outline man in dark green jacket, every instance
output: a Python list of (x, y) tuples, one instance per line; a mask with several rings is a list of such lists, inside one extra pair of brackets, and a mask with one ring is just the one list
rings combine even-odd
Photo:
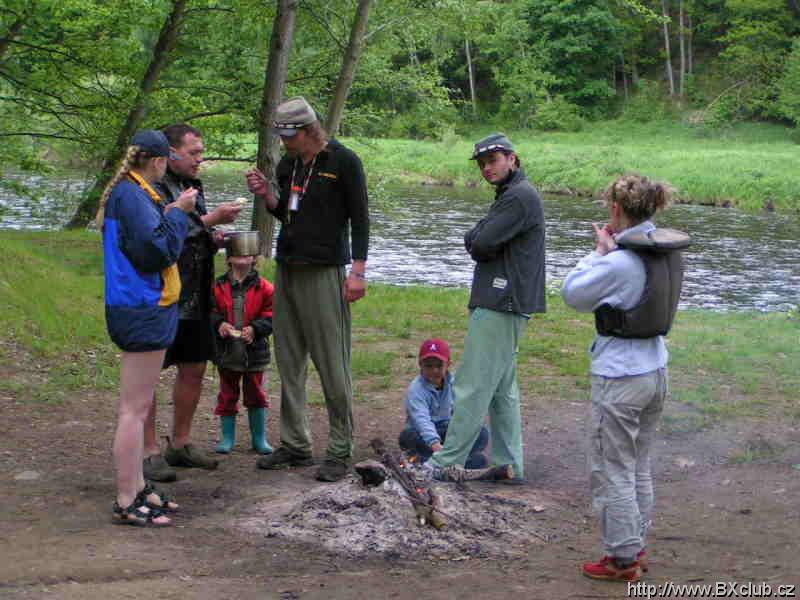
[(470, 321), (461, 364), (455, 376), (455, 407), (444, 447), (431, 458), (430, 465), (434, 467), (463, 466), (488, 414), (490, 419), (492, 454), (491, 461), (493, 465), (512, 464), (516, 481), (522, 481), (524, 476), (520, 406), (516, 372), (518, 345), (532, 313), (545, 312), (545, 225), (541, 198), (525, 175), (513, 146), (505, 135), (496, 133), (476, 143), (472, 157), (477, 163), (485, 180), (495, 187), (495, 200), (488, 213), (465, 236), (465, 247), (476, 262), (469, 303)]

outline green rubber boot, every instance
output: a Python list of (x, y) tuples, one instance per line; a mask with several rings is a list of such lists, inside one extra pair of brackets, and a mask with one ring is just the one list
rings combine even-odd
[(227, 454), (231, 452), (235, 442), (236, 415), (229, 416), (220, 416), (220, 427), (222, 438), (214, 450), (218, 453)]
[(268, 416), (268, 410), (265, 408), (252, 408), (248, 410), (249, 423), (252, 439), (252, 447), (260, 454), (270, 454), (274, 451), (267, 439), (266, 430), (266, 424)]

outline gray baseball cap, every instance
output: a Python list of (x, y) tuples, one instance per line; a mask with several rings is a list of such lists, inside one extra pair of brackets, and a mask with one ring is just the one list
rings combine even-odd
[(502, 133), (493, 133), (475, 144), (473, 154), (472, 152), (471, 160), (477, 159), (479, 156), (493, 152), (500, 151), (507, 152), (514, 152), (515, 150), (513, 145), (506, 135)]
[(309, 103), (301, 96), (291, 98), (278, 106), (276, 110), (273, 125), (273, 132), (284, 137), (291, 137), (295, 135), (299, 129), (311, 124), (318, 120), (316, 113)]

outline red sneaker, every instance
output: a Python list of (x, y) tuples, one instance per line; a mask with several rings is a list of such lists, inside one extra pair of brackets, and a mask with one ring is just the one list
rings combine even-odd
[(647, 549), (643, 548), (637, 553), (636, 557), (642, 572), (648, 572), (649, 568), (649, 559), (648, 559), (646, 550)]
[(595, 579), (618, 581), (635, 582), (639, 580), (641, 576), (640, 565), (638, 561), (623, 569), (617, 566), (613, 558), (605, 555), (600, 561), (583, 563), (582, 571), (583, 575)]

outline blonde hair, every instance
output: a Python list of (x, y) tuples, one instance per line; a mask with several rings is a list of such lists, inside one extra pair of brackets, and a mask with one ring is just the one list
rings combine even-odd
[(95, 221), (97, 228), (102, 230), (105, 216), (105, 208), (109, 197), (115, 186), (121, 181), (126, 178), (132, 169), (137, 169), (143, 167), (146, 162), (154, 157), (146, 150), (138, 146), (129, 146), (119, 168), (107, 185), (100, 198), (98, 210), (96, 214)]
[(668, 183), (660, 182), (655, 182), (644, 176), (633, 174), (622, 176), (612, 182), (601, 195), (607, 205), (613, 202), (618, 203), (622, 208), (626, 216), (636, 224), (652, 217), (656, 212), (664, 209), (672, 203), (674, 190)]

